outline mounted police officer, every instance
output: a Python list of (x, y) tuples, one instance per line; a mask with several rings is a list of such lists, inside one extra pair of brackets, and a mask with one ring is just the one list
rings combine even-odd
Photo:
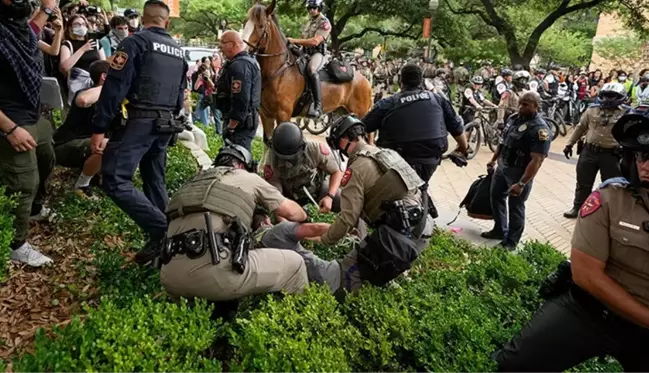
[(300, 293), (308, 283), (304, 260), (297, 254), (291, 251), (264, 248), (254, 249), (254, 240), (251, 234), (252, 217), (257, 204), (285, 220), (300, 222), (308, 218), (303, 209), (293, 201), (285, 198), (273, 187), (256, 174), (256, 165), (250, 153), (244, 147), (228, 142), (221, 150), (215, 160), (216, 167), (200, 173), (182, 187), (172, 198), (166, 213), (170, 220), (168, 233), (161, 256), (161, 281), (167, 292), (174, 297), (203, 298), (213, 301), (227, 301), (253, 294), (284, 291), (288, 293)]
[(375, 285), (384, 285), (409, 268), (411, 264), (427, 245), (433, 228), (433, 221), (427, 215), (427, 194), (420, 191), (424, 183), (410, 166), (393, 150), (380, 148), (367, 144), (363, 138), (365, 132), (364, 123), (352, 116), (345, 116), (334, 123), (327, 141), (332, 148), (349, 157), (348, 167), (344, 174), (341, 184), (341, 210), (335, 221), (321, 237), (321, 243), (328, 245), (334, 244), (351, 232), (361, 219), (374, 228), (374, 232), (365, 239), (341, 260), (342, 275), (340, 288), (349, 291), (356, 291), (365, 280)]
[[(505, 130), (502, 143), (498, 147), (487, 167), (491, 171), (498, 162), (491, 186), (491, 201), (495, 224), (492, 230), (481, 234), (482, 238), (502, 240), (500, 245), (510, 251), (514, 251), (520, 240), (523, 233), (525, 221), (525, 203), (531, 191), (532, 182), (549, 151), (551, 141), (549, 128), (538, 112), (541, 101), (539, 95), (535, 92), (526, 92), (519, 100), (519, 112), (510, 118)], [(509, 211), (509, 220), (506, 212)]]
[[(103, 188), (107, 195), (142, 228), (149, 238), (149, 242), (135, 258), (138, 263), (144, 264), (155, 258), (156, 250), (167, 229), (167, 220), (164, 214), (168, 200), (164, 176), (167, 147), (173, 135), (182, 131), (184, 127), (180, 120), (174, 119), (183, 107), (188, 65), (184, 60), (182, 51), (166, 30), (169, 20), (169, 8), (162, 0), (149, 0), (144, 4), (143, 24), (145, 29), (127, 38), (119, 45), (111, 63), (96, 109), (92, 127), (91, 147), (94, 153), (104, 154), (102, 160)], [(103, 141), (108, 128), (124, 99), (126, 99), (127, 116), (124, 126), (115, 129), (104, 150)], [(133, 187), (132, 179), (138, 165), (142, 176), (144, 194)]]
[[(463, 126), (451, 104), (448, 100), (434, 93), (422, 89), (422, 70), (418, 65), (408, 64), (401, 71), (401, 92), (378, 102), (374, 107), (362, 120), (368, 133), (380, 130), (381, 135), (378, 141), (378, 146), (395, 150), (415, 171), (427, 185), (440, 162), (442, 156), (448, 149), (448, 132), (454, 137), (457, 143), (457, 151), (466, 156), (467, 146)], [(431, 200), (428, 205), (433, 205)]]
[(612, 129), (613, 138), (622, 146), (622, 172), (625, 177), (606, 180), (597, 191), (592, 192), (580, 209), (571, 244), (571, 261), (562, 264), (559, 271), (549, 281), (548, 291), (544, 292), (546, 301), (528, 324), (494, 356), (500, 371), (565, 371), (589, 359), (607, 355), (614, 357), (625, 371), (649, 371), (646, 344), (649, 334), (649, 252), (647, 248), (649, 211), (649, 113), (646, 107), (636, 109), (621, 117)]
[(496, 124), (499, 129), (503, 129), (508, 118), (518, 110), (518, 102), (520, 97), (527, 86), (530, 78), (530, 73), (524, 70), (521, 70), (514, 73), (512, 78), (511, 86), (502, 93), (498, 107)]
[(312, 198), (316, 198), (322, 212), (340, 212), (340, 195), (339, 188), (343, 173), (340, 164), (327, 144), (305, 140), (301, 130), (295, 123), (285, 122), (278, 125), (275, 129), (272, 136), (268, 163), (264, 167), (264, 179), (279, 190), (283, 195), (303, 205), (309, 204)]
[(241, 146), (251, 152), (251, 145), (259, 124), (259, 117), (258, 112), (261, 102), (261, 94), (262, 84), (260, 67), (256, 59), (247, 53), (245, 44), (238, 33), (234, 31), (226, 31), (220, 38), (220, 48), (223, 54), (228, 60), (224, 66), (217, 83), (216, 107), (223, 113), (224, 121), (228, 125), (224, 130), (224, 137)]
[(316, 118), (322, 116), (322, 93), (319, 78), (319, 70), (325, 65), (326, 42), (331, 32), (331, 23), (322, 13), (325, 4), (323, 0), (307, 0), (306, 6), (310, 15), (310, 20), (304, 27), (302, 31), (301, 39), (287, 38), (290, 43), (303, 46), (307, 54), (311, 56), (308, 67), (308, 73), (313, 96), (313, 102), (308, 112), (308, 116)]
[(563, 214), (565, 218), (576, 218), (580, 208), (592, 190), (598, 171), (600, 172), (602, 181), (621, 176), (619, 165), (619, 148), (611, 132), (613, 125), (629, 108), (623, 104), (627, 98), (625, 87), (619, 83), (606, 83), (599, 92), (599, 103), (590, 105), (581, 117), (580, 121), (563, 151), (566, 157), (570, 159), (573, 152), (572, 148), (577, 141), (586, 135), (586, 142), (584, 148), (581, 152), (577, 165), (577, 182), (574, 201), (572, 209)]

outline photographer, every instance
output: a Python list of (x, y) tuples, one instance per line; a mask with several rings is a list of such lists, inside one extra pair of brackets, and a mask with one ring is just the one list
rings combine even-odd
[(625, 371), (649, 371), (649, 360), (647, 356), (647, 342), (649, 338), (649, 256), (647, 241), (649, 235), (649, 107), (640, 107), (630, 111), (619, 119), (612, 129), (613, 137), (623, 148), (622, 172), (625, 177), (609, 179), (590, 195), (581, 207), (572, 240), (571, 271), (555, 277), (553, 288), (554, 296), (546, 296), (547, 301), (521, 331), (495, 355), (500, 371), (563, 371), (594, 357), (609, 355), (617, 359)]
[(211, 96), (214, 91), (215, 86), (212, 80), (212, 73), (209, 57), (203, 57), (201, 64), (193, 77), (193, 90), (199, 94), (198, 101), (194, 115), (194, 119), (199, 121), (205, 125), (209, 125), (209, 108), (211, 104)]
[(42, 254), (27, 242), (29, 217), (32, 211), (32, 204), (37, 193), (39, 181), (48, 178), (54, 163), (54, 159), (51, 141), (51, 124), (44, 120), (39, 120), (42, 71), (42, 54), (38, 46), (38, 36), (56, 5), (56, 0), (43, 0), (42, 8), (29, 24), (27, 19), (33, 11), (30, 2), (18, 2), (10, 0), (0, 0), (0, 72), (0, 122), (0, 184), (5, 186), (7, 194), (17, 194), (16, 205), (14, 209), (14, 240), (11, 244), (11, 260), (37, 267), (53, 262), (50, 258)]

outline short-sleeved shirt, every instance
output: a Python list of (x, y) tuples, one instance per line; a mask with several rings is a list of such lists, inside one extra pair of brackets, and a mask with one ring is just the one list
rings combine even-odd
[(331, 24), (327, 18), (323, 14), (319, 14), (318, 16), (311, 18), (308, 24), (306, 24), (302, 32), (302, 36), (305, 38), (312, 38), (316, 36), (322, 36), (325, 41), (328, 39), (331, 32)]
[(626, 111), (626, 107), (620, 106), (619, 108), (611, 110), (604, 110), (598, 105), (593, 105), (587, 109), (581, 117), (579, 122), (569, 140), (568, 144), (573, 145), (586, 133), (586, 143), (609, 149), (617, 147), (617, 143), (612, 134), (612, 127), (617, 121)]
[(649, 220), (649, 213), (645, 206), (649, 206), (649, 195), (646, 189), (639, 190), (641, 198), (634, 197), (634, 189), (613, 185), (593, 192), (582, 206), (580, 212), (571, 241), (572, 247), (606, 263), (605, 272), (637, 300), (649, 307), (649, 234), (643, 230), (643, 223)]
[(509, 121), (503, 136), (503, 146), (507, 146), (511, 148), (521, 149), (526, 152), (531, 153), (537, 153), (546, 156), (548, 155), (551, 143), (550, 132), (546, 123), (539, 118), (538, 115), (532, 119), (523, 119), (517, 116), (513, 116), (511, 120)]

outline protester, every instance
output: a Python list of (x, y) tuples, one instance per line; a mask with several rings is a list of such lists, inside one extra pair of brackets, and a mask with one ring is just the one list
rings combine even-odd
[(111, 19), (110, 24), (111, 29), (107, 36), (103, 37), (100, 41), (101, 47), (106, 57), (109, 57), (114, 54), (118, 46), (125, 38), (129, 36), (129, 32), (128, 23), (126, 18), (121, 16), (116, 16)]

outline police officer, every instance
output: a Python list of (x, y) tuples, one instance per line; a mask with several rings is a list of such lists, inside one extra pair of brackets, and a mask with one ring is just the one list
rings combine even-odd
[(487, 100), (481, 90), (484, 83), (484, 79), (478, 75), (471, 78), (471, 87), (466, 88), (462, 97), (460, 113), (465, 124), (471, 123), (475, 116), (475, 111), (481, 109), (485, 106), (490, 107), (497, 107), (491, 101)]
[(448, 71), (443, 68), (438, 68), (435, 72), (435, 77), (433, 80), (434, 92), (440, 95), (450, 101), (451, 93), (450, 88), (448, 84)]
[[(541, 103), (540, 96), (535, 92), (526, 92), (519, 100), (519, 110), (517, 114), (512, 116), (506, 126), (502, 142), (498, 147), (491, 160), (487, 165), (489, 171), (498, 163), (491, 185), (491, 201), (495, 224), (492, 230), (481, 234), (482, 238), (502, 240), (500, 245), (510, 251), (514, 251), (520, 240), (523, 233), (525, 221), (525, 203), (531, 191), (532, 182), (549, 151), (551, 141), (549, 134), (549, 128), (538, 112)], [(509, 220), (507, 215), (509, 209)]]
[[(155, 258), (157, 248), (166, 231), (167, 221), (164, 214), (168, 201), (164, 175), (167, 147), (173, 134), (183, 130), (183, 125), (174, 119), (183, 107), (187, 67), (182, 51), (166, 30), (169, 20), (169, 8), (162, 0), (150, 0), (145, 3), (143, 17), (144, 30), (125, 39), (118, 47), (110, 66), (96, 109), (92, 125), (91, 147), (94, 153), (103, 153), (102, 161), (103, 187), (107, 195), (142, 228), (149, 238), (147, 245), (135, 258), (138, 263), (144, 264)], [(125, 97), (127, 102), (128, 118), (124, 126), (116, 129), (104, 149), (104, 138), (109, 126)], [(143, 193), (133, 187), (132, 177), (138, 165), (143, 179)]]
[(647, 356), (647, 342), (649, 336), (649, 252), (647, 248), (649, 209), (649, 113), (644, 108), (627, 113), (613, 126), (613, 136), (623, 149), (622, 169), (625, 178), (609, 179), (590, 195), (580, 209), (572, 239), (571, 270), (564, 281), (558, 283), (556, 295), (545, 302), (527, 325), (508, 343), (494, 355), (501, 371), (564, 371), (591, 358), (607, 355), (614, 357), (626, 371), (649, 371), (649, 360)]
[(460, 61), (459, 66), (455, 69), (453, 74), (454, 76), (454, 81), (456, 85), (463, 85), (467, 83), (469, 77), (469, 73), (465, 66), (464, 65), (464, 61)]
[(322, 12), (325, 4), (323, 0), (306, 0), (306, 6), (310, 15), (310, 20), (304, 27), (302, 31), (301, 39), (287, 38), (290, 43), (305, 47), (305, 51), (310, 57), (308, 71), (313, 97), (313, 102), (309, 109), (308, 114), (309, 117), (317, 118), (322, 115), (322, 93), (319, 78), (319, 70), (325, 65), (326, 42), (331, 32), (331, 23)]
[(268, 163), (264, 167), (264, 179), (279, 190), (283, 195), (303, 205), (309, 204), (312, 198), (317, 198), (321, 212), (340, 212), (340, 195), (339, 188), (343, 173), (340, 164), (327, 144), (305, 140), (301, 130), (295, 123), (285, 122), (276, 127), (272, 136)]
[[(341, 262), (342, 275), (340, 287), (348, 291), (353, 291), (359, 288), (364, 280), (376, 285), (382, 285), (396, 277), (404, 270), (408, 269), (411, 262), (427, 246), (433, 227), (433, 221), (425, 214), (427, 198), (425, 193), (421, 193), (423, 182), (411, 167), (393, 150), (380, 148), (367, 144), (363, 138), (365, 132), (364, 123), (352, 116), (344, 116), (334, 123), (327, 141), (334, 150), (338, 150), (345, 156), (349, 157), (348, 166), (341, 183), (341, 210), (335, 221), (321, 237), (320, 242), (327, 245), (335, 244), (354, 228), (361, 218), (374, 228), (374, 232), (344, 257)], [(376, 260), (375, 255), (391, 258), (396, 270), (385, 268), (382, 263)], [(409, 258), (406, 268), (399, 266), (400, 258)]]
[[(284, 291), (288, 293), (300, 293), (308, 283), (306, 270), (303, 259), (296, 253), (284, 250), (260, 248), (250, 251), (252, 218), (256, 205), (260, 205), (277, 216), (292, 221), (300, 222), (308, 218), (303, 209), (293, 201), (287, 199), (255, 173), (255, 164), (250, 153), (241, 146), (229, 143), (221, 149), (215, 160), (216, 167), (200, 173), (182, 187), (172, 198), (166, 213), (170, 220), (168, 233), (162, 255), (161, 281), (167, 292), (174, 297), (199, 297), (214, 301), (227, 301), (253, 294)], [(238, 260), (240, 252), (247, 254), (247, 259)], [(242, 243), (246, 250), (237, 251)]]
[(576, 169), (577, 175), (577, 182), (574, 201), (572, 209), (563, 214), (565, 218), (577, 218), (579, 209), (591, 192), (597, 173), (601, 172), (601, 181), (620, 176), (618, 145), (612, 135), (611, 131), (613, 126), (629, 107), (622, 104), (626, 99), (626, 89), (621, 83), (606, 83), (599, 92), (599, 103), (591, 105), (584, 113), (563, 151), (568, 160), (572, 156), (574, 144), (586, 134), (586, 144), (579, 157)]
[(224, 66), (217, 83), (217, 91), (216, 106), (223, 113), (224, 121), (227, 125), (223, 136), (236, 144), (241, 145), (251, 152), (251, 145), (257, 130), (259, 123), (258, 111), (260, 107), (262, 86), (260, 66), (256, 60), (246, 52), (246, 46), (238, 32), (232, 31), (225, 31), (221, 37), (220, 42), (220, 48), (223, 54), (228, 60)]
[(505, 123), (511, 115), (515, 113), (518, 109), (519, 98), (526, 88), (530, 78), (530, 74), (524, 70), (516, 71), (512, 78), (511, 86), (509, 87), (502, 93), (498, 107), (496, 124), (499, 129), (503, 129)]
[(559, 67), (553, 64), (550, 68), (550, 73), (546, 75), (544, 79), (543, 78), (543, 83), (544, 91), (553, 97), (557, 97), (559, 86), (560, 81), (558, 76), (559, 72)]
[(496, 80), (495, 85), (495, 89), (492, 95), (494, 102), (500, 102), (502, 96), (507, 90), (511, 88), (513, 76), (513, 71), (506, 68), (501, 71), (501, 75)]
[(529, 81), (529, 88), (530, 90), (538, 92), (542, 97), (547, 96), (546, 91), (545, 93), (544, 87), (543, 80), (547, 72), (546, 70), (541, 68), (537, 68), (536, 70), (535, 68), (535, 75), (533, 79)]

